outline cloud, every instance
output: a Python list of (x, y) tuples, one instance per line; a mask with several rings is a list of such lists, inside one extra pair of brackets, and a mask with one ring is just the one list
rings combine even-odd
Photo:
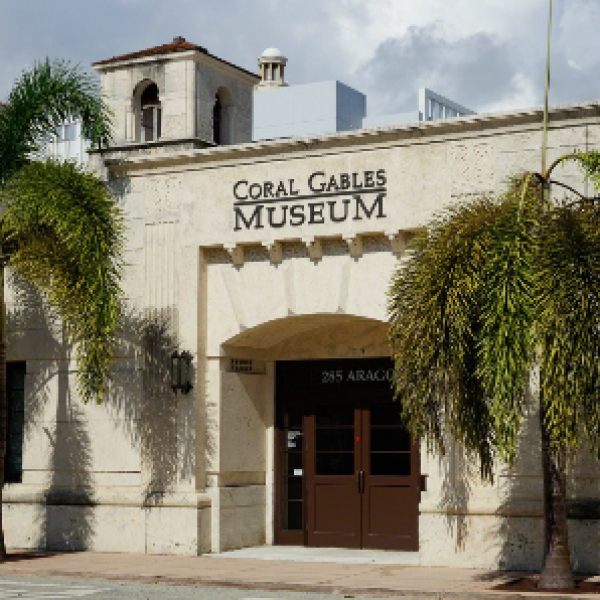
[[(91, 62), (165, 43), (178, 35), (207, 48), (211, 53), (256, 72), (258, 55), (268, 46), (278, 46), (290, 58), (286, 74), (291, 84), (338, 79), (367, 94), (371, 114), (416, 109), (417, 88), (424, 85), (476, 110), (510, 109), (543, 102), (547, 0), (338, 0), (133, 0), (0, 0), (0, 100), (5, 99), (18, 73), (44, 57), (66, 58), (87, 68)], [(552, 102), (599, 98), (595, 37), (600, 25), (600, 2), (596, 0), (555, 0)], [(568, 66), (571, 59), (582, 71)]]
[(553, 48), (560, 54), (567, 56), (584, 70), (594, 64), (597, 60), (598, 55), (596, 43), (597, 35), (600, 24), (600, 3), (595, 0), (570, 0), (562, 5), (562, 9), (559, 13), (554, 30)]
[(552, 55), (550, 100), (551, 104), (573, 103), (596, 100), (600, 99), (600, 61), (596, 61), (583, 67), (579, 65), (576, 69), (572, 66), (573, 61), (557, 53)]
[(328, 9), (328, 15), (343, 43), (345, 56), (352, 71), (373, 57), (374, 51), (383, 40), (404, 36), (411, 27), (421, 28), (436, 23), (443, 38), (452, 42), (476, 33), (486, 33), (504, 40), (517, 40), (521, 48), (536, 37), (545, 33), (545, 16), (547, 12), (547, 0), (528, 0), (524, 2), (517, 0), (453, 0), (449, 2), (445, 0), (337, 0), (333, 2), (324, 2)]
[(272, 0), (172, 0), (168, 2), (153, 0), (57, 0), (48, 3), (31, 0), (0, 0), (2, 17), (0, 21), (0, 99), (5, 98), (17, 74), (43, 57), (66, 58), (87, 68), (95, 61), (169, 42), (178, 35), (205, 47), (212, 53), (247, 69), (257, 71), (257, 57), (269, 46), (279, 46), (290, 58), (289, 78), (292, 83), (344, 77), (344, 49), (338, 45), (327, 13), (319, 0), (288, 1)]
[(490, 34), (482, 32), (472, 34), (454, 41), (448, 41), (443, 36), (441, 24), (437, 23), (419, 27), (410, 27), (404, 35), (383, 41), (377, 48), (373, 57), (357, 71), (357, 77), (365, 81), (364, 85), (375, 92), (376, 101), (370, 114), (387, 114), (417, 110), (417, 90), (421, 87), (427, 87), (468, 107), (480, 110), (517, 93), (519, 82), (515, 76), (516, 70), (510, 59), (510, 49), (507, 43)]

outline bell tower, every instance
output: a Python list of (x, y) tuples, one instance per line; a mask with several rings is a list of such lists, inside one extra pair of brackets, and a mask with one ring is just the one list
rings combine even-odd
[(193, 44), (178, 36), (169, 43), (95, 62), (92, 67), (100, 73), (102, 92), (113, 115), (114, 128), (113, 135), (113, 146), (164, 145), (180, 144), (193, 147), (205, 147), (249, 142), (252, 138), (252, 98), (254, 85), (260, 80), (257, 75), (210, 54), (206, 48)]

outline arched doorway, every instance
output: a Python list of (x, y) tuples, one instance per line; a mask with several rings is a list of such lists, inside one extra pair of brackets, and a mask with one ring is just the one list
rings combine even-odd
[(274, 542), (280, 544), (330, 547), (373, 548), (418, 551), (418, 518), (420, 467), (418, 448), (400, 422), (400, 406), (393, 401), (390, 382), (392, 365), (386, 338), (387, 324), (375, 320), (344, 314), (317, 314), (279, 319), (245, 330), (222, 346), (229, 356), (244, 356), (244, 369), (252, 370), (252, 355), (271, 364), (273, 399), (273, 484), (272, 489)]

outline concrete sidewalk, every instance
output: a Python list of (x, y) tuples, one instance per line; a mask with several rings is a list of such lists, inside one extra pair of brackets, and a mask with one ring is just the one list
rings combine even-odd
[(21, 575), (164, 583), (176, 585), (234, 587), (249, 589), (293, 591), (386, 597), (491, 599), (512, 598), (544, 598), (545, 600), (600, 597), (600, 577), (586, 578), (585, 583), (589, 591), (583, 595), (583, 587), (572, 593), (538, 593), (531, 583), (535, 576), (529, 573), (492, 572), (480, 570), (421, 567), (409, 565), (340, 563), (229, 557), (224, 555), (188, 557), (81, 552), (77, 553), (56, 553), (29, 551), (9, 551), (9, 560), (0, 566), (0, 576)]

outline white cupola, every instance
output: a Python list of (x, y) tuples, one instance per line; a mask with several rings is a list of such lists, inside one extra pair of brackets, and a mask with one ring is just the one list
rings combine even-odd
[(287, 59), (278, 48), (271, 47), (266, 49), (258, 59), (260, 70), (261, 82), (255, 87), (258, 89), (273, 88), (287, 86), (284, 77), (284, 70), (287, 63)]

